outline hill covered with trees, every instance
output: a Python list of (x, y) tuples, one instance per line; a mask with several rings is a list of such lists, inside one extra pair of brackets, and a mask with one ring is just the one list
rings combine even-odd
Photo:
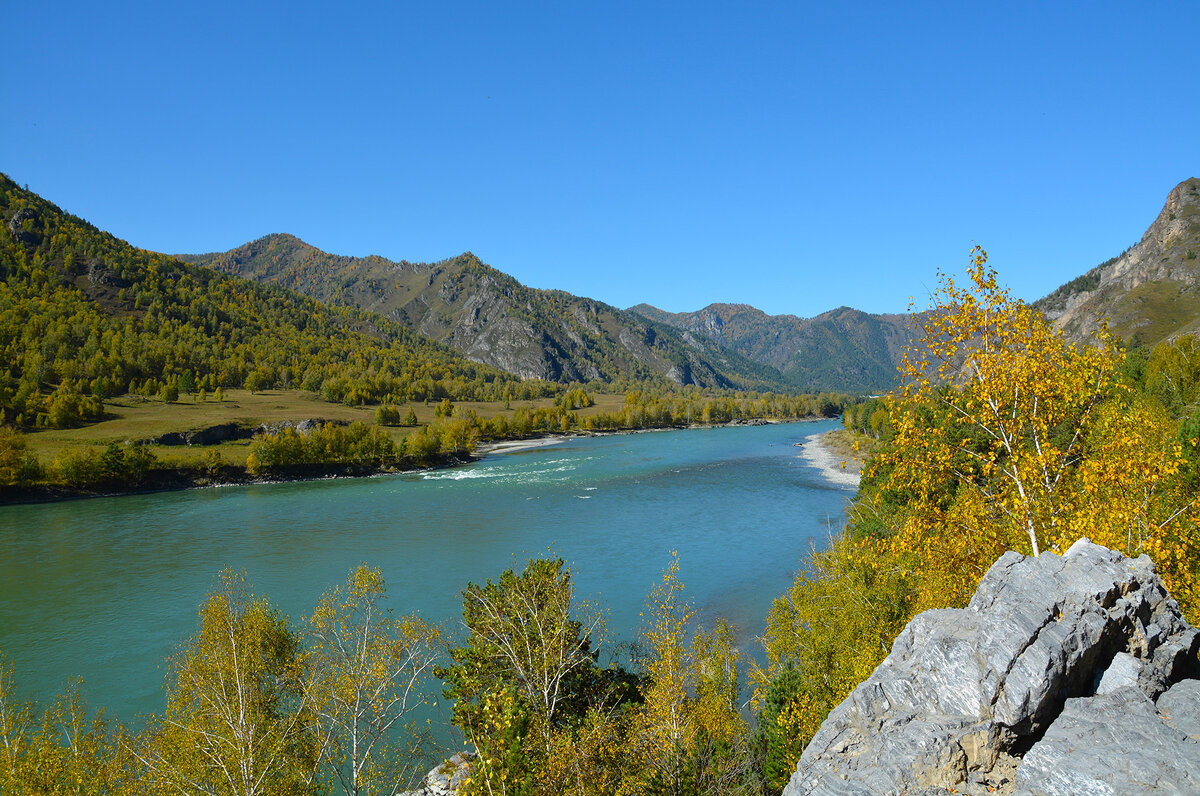
[(64, 426), (101, 417), (103, 399), (120, 394), (165, 395), (243, 386), (249, 389), (301, 387), (334, 402), (369, 403), (409, 399), (442, 398), (487, 400), (553, 394), (556, 388), (544, 383), (524, 383), (508, 373), (471, 361), (397, 323), (363, 311), (326, 306), (283, 289), (239, 279), (136, 248), (71, 215), (0, 175), (0, 363), (0, 421), (20, 427)]
[[(0, 427), (0, 482), (5, 498), (17, 499), (282, 477), (369, 473), (463, 461), (479, 441), (555, 434), (837, 414), (846, 396), (783, 396), (727, 389), (730, 380), (683, 350), (676, 332), (642, 324), (636, 347), (673, 363), (667, 376), (620, 353), (591, 360), (599, 377), (585, 386), (517, 376), (476, 362), (396, 321), (367, 310), (307, 298), (279, 285), (259, 283), (132, 247), (0, 176)], [(560, 300), (571, 315), (606, 323), (618, 316), (561, 293), (540, 295), (531, 312)], [(750, 382), (771, 382), (769, 370), (730, 355)], [(479, 263), (463, 262), (461, 272), (490, 283), (499, 277)], [(184, 457), (168, 438), (191, 441), (215, 436)], [(672, 375), (686, 381), (701, 373), (714, 388), (679, 387)], [(618, 393), (591, 409), (598, 386)], [(245, 398), (266, 391), (276, 394), (270, 406)], [(435, 269), (440, 291), (452, 283), (445, 269)], [(322, 402), (355, 408), (350, 412), (321, 409)], [(628, 339), (635, 333), (620, 325), (613, 334)], [(226, 393), (242, 396), (225, 407)]]

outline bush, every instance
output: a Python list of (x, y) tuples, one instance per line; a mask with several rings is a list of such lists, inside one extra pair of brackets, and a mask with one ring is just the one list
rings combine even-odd
[(26, 450), (26, 441), (21, 433), (10, 427), (0, 427), (0, 486), (10, 486), (28, 483), (38, 479), (42, 473), (42, 468), (36, 456)]
[(375, 424), (385, 426), (396, 426), (400, 425), (400, 416), (398, 408), (394, 406), (381, 406), (377, 408), (375, 415)]
[(51, 466), (52, 479), (64, 485), (79, 488), (118, 485), (139, 485), (145, 482), (147, 476), (158, 460), (148, 449), (137, 445), (112, 443), (101, 453), (94, 448), (62, 452), (54, 460)]
[(399, 452), (393, 440), (377, 426), (356, 422), (347, 427), (339, 427), (330, 423), (303, 434), (290, 427), (276, 434), (266, 434), (256, 438), (251, 447), (250, 455), (254, 457), (253, 462), (248, 458), (247, 468), (253, 476), (270, 471), (285, 471), (290, 469), (352, 465), (387, 468), (398, 464)]

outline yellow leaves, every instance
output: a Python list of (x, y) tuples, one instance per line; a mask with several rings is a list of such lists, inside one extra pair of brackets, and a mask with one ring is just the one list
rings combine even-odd
[[(1186, 461), (1185, 444), (1174, 440), (1176, 424), (1158, 405), (1138, 397), (1117, 377), (1125, 356), (1103, 332), (1094, 344), (1071, 345), (1037, 313), (1001, 289), (982, 249), (972, 253), (967, 286), (944, 277), (925, 321), (922, 343), (907, 350), (902, 371), (906, 381), (888, 400), (894, 437), (869, 466), (879, 492), (895, 505), (886, 516), (886, 556), (897, 561), (911, 560), (909, 571), (917, 573), (915, 608), (962, 604), (981, 573), (1006, 548), (1034, 554), (1043, 549), (1064, 549), (1082, 535), (1133, 555), (1158, 550), (1160, 571), (1187, 593), (1186, 580), (1196, 578), (1194, 558), (1180, 558), (1195, 496), (1180, 491), (1179, 478)], [(1192, 352), (1162, 351), (1160, 373), (1183, 373), (1200, 361), (1200, 345)], [(1190, 394), (1181, 380), (1162, 377), (1167, 398)]]
[(800, 575), (791, 590), (772, 607), (766, 637), (768, 672), (755, 672), (758, 704), (787, 664), (797, 666), (803, 677), (799, 691), (774, 720), (806, 738), (829, 710), (876, 666), (905, 622), (919, 610), (965, 604), (986, 568), (1007, 549), (1028, 553), (1065, 548), (1081, 535), (1131, 554), (1149, 553), (1186, 613), (1200, 608), (1200, 511), (1179, 488), (1179, 474), (1187, 460), (1184, 444), (1174, 441), (1175, 424), (1161, 409), (1134, 396), (1117, 378), (1123, 355), (1106, 336), (1094, 345), (1069, 345), (1041, 316), (1000, 288), (984, 252), (974, 250), (965, 287), (944, 276), (925, 321), (922, 343), (907, 351), (901, 370), (905, 382), (886, 400), (893, 436), (868, 465), (867, 486), (852, 510), (851, 526), (861, 539), (834, 538), (829, 549), (814, 556), (814, 571)]
[[(797, 758), (829, 710), (840, 702), (885, 658), (893, 640), (912, 613), (911, 576), (903, 571), (913, 560), (895, 554), (886, 542), (870, 539), (854, 540), (844, 535), (832, 539), (828, 549), (813, 554), (813, 571), (801, 574), (787, 594), (775, 600), (769, 615), (765, 642), (768, 670), (756, 669), (751, 676), (755, 684), (754, 704), (763, 716), (778, 708), (775, 723), (785, 731), (781, 733), (761, 728), (755, 732), (767, 739), (771, 771), (785, 782)], [(799, 683), (785, 687), (785, 683), (798, 672)]]
[[(651, 623), (641, 637), (648, 654), (643, 704), (632, 712), (627, 742), (633, 765), (616, 793), (642, 793), (647, 780), (674, 781), (687, 759), (706, 758), (709, 774), (720, 778), (743, 765), (746, 727), (739, 713), (737, 703), (739, 653), (734, 646), (731, 627), (721, 621), (710, 631), (698, 631), (689, 645), (687, 637), (695, 611), (683, 598), (683, 584), (678, 580), (679, 562), (675, 552), (652, 594), (648, 611)], [(716, 755), (715, 747), (727, 750)]]
[[(973, 252), (968, 272), (972, 286), (962, 289), (946, 276), (934, 297), (934, 306), (928, 315), (921, 344), (907, 351), (903, 371), (908, 383), (890, 404), (896, 442), (882, 455), (882, 463), (891, 467), (889, 488), (917, 491), (918, 499), (910, 508), (915, 516), (925, 515), (927, 527), (946, 520), (947, 497), (959, 493), (957, 523), (970, 528), (998, 519), (1017, 534), (1007, 545), (1036, 553), (1051, 540), (1071, 490), (1070, 477), (1082, 453), (1096, 406), (1117, 393), (1113, 372), (1121, 356), (1108, 344), (1078, 348), (1066, 343), (1040, 315), (999, 287), (996, 272), (986, 267), (986, 253), (977, 247)], [(981, 511), (974, 519), (962, 515), (969, 506)], [(961, 500), (966, 492), (974, 492), (974, 500)]]

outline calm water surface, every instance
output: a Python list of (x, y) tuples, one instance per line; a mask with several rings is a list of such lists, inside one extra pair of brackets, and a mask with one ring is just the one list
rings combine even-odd
[(840, 519), (854, 489), (830, 483), (798, 457), (795, 441), (836, 426), (834, 422), (662, 432), (580, 439), (532, 450), (488, 457), (464, 468), (412, 475), (211, 489), (0, 508), (0, 649), (14, 665), (20, 692), (48, 700), (72, 676), (83, 676), (89, 702), (136, 724), (136, 714), (163, 709), (163, 661), (196, 629), (198, 606), (225, 565), (245, 570), (254, 590), (297, 619), (307, 614), (322, 594), (362, 561), (383, 569), (394, 608), (456, 627), (461, 607), (459, 592), (470, 581), (481, 582), (530, 557), (553, 553), (573, 563), (578, 594), (603, 604), (612, 636), (626, 641), (636, 636), (644, 603), (674, 549), (679, 551), (682, 581), (702, 620), (720, 615), (732, 621), (750, 653), (770, 605)]

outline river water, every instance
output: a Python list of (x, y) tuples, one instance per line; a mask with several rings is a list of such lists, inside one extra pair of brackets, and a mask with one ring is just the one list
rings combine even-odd
[(577, 594), (604, 607), (614, 640), (635, 639), (647, 596), (677, 549), (682, 581), (702, 623), (720, 615), (732, 622), (746, 652), (754, 655), (771, 601), (786, 589), (812, 549), (839, 525), (854, 487), (832, 481), (802, 457), (793, 443), (836, 426), (836, 420), (813, 423), (660, 432), (575, 439), (551, 446), (491, 456), (463, 468), (397, 476), (207, 489), (0, 508), (0, 652), (14, 665), (19, 694), (48, 701), (73, 676), (83, 677), (87, 701), (137, 726), (137, 715), (164, 708), (164, 661), (197, 627), (197, 608), (226, 565), (245, 570), (253, 590), (296, 619), (309, 613), (322, 594), (362, 561), (383, 570), (393, 608), (458, 628), (461, 589), (470, 581), (481, 582), (536, 556), (561, 556), (573, 565)]

